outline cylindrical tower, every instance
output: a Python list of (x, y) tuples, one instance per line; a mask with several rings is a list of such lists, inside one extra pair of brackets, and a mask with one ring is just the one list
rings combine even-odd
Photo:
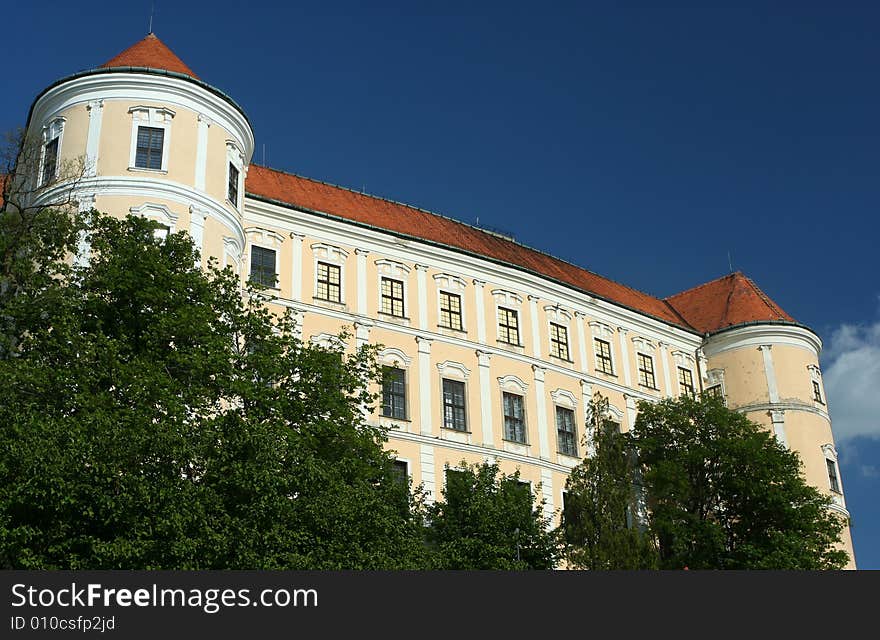
[[(729, 407), (745, 414), (753, 421), (773, 432), (778, 440), (800, 456), (806, 481), (832, 497), (834, 510), (849, 519), (819, 362), (822, 343), (819, 337), (807, 328), (788, 321), (759, 321), (734, 326), (709, 334), (704, 342), (703, 350), (707, 359), (709, 389), (723, 395)], [(855, 568), (854, 554), (848, 526), (842, 536), (844, 545), (850, 556), (850, 567)]]
[(51, 202), (72, 186), (70, 177), (61, 168), (79, 162), (82, 175), (75, 182), (75, 198), (82, 210), (94, 209), (120, 215), (131, 213), (149, 217), (170, 231), (187, 230), (204, 256), (217, 256), (240, 271), (245, 239), (242, 217), (244, 182), (254, 145), (253, 131), (243, 110), (227, 95), (204, 82), (152, 33), (102, 66), (61, 79), (40, 93), (33, 103), (28, 120), (28, 136), (41, 144), (38, 178), (42, 186), (37, 201)]

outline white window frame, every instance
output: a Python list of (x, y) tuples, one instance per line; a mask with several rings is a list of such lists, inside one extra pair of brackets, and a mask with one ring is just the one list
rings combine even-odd
[[(572, 314), (556, 305), (549, 305), (544, 307), (546, 317), (546, 321), (548, 341), (548, 355), (564, 362), (570, 363), (574, 363), (573, 352), (573, 341), (571, 325), (572, 323)], [(552, 324), (558, 325), (566, 330), (566, 346), (568, 358), (562, 358), (553, 354), (552, 328)]]
[[(63, 136), (66, 122), (66, 118), (61, 116), (56, 116), (48, 121), (42, 128), (41, 136), (42, 140), (40, 150), (40, 156), (37, 176), (38, 188), (49, 184), (54, 180), (58, 178), (58, 170), (61, 164), (61, 153), (63, 142)], [(46, 145), (56, 138), (58, 139), (56, 154), (56, 163), (50, 179), (44, 182), (43, 177), (46, 158)]]
[(246, 282), (250, 280), (251, 259), (253, 246), (258, 246), (262, 248), (274, 250), (276, 255), (275, 273), (276, 277), (276, 282), (274, 286), (266, 288), (280, 291), (281, 281), (280, 265), (281, 263), (281, 251), (284, 240), (284, 236), (274, 231), (258, 227), (249, 227), (244, 230), (247, 242), (246, 261), (244, 266), (247, 266), (247, 273), (245, 277)]
[[(385, 259), (377, 259), (374, 263), (377, 268), (377, 279), (376, 283), (378, 295), (377, 314), (384, 318), (389, 318), (399, 320), (410, 320), (410, 303), (408, 282), (411, 270), (409, 266), (393, 260)], [(403, 316), (396, 316), (382, 312), (382, 282), (383, 278), (394, 280), (402, 283), (403, 297)]]
[(377, 407), (378, 417), (381, 423), (400, 428), (396, 423), (405, 422), (411, 422), (412, 418), (412, 396), (410, 385), (412, 380), (411, 373), (412, 358), (399, 348), (393, 347), (386, 347), (377, 354), (377, 361), (380, 366), (385, 366), (397, 368), (404, 371), (405, 400), (405, 410), (406, 418), (396, 418), (382, 415), (382, 405)]
[[(553, 429), (556, 434), (557, 446), (557, 454), (572, 458), (580, 457), (580, 438), (581, 434), (578, 425), (580, 422), (578, 414), (578, 405), (576, 396), (571, 392), (565, 389), (559, 388), (550, 393), (554, 408), (553, 417)], [(573, 412), (574, 441), (575, 449), (575, 456), (561, 452), (559, 446), (559, 442), (557, 418), (557, 412), (558, 408), (569, 410)]]
[[(337, 246), (319, 242), (311, 245), (313, 256), (313, 300), (319, 303), (334, 305), (337, 307), (346, 307), (346, 261), (349, 255), (349, 252)], [(319, 261), (328, 264), (338, 266), (340, 270), (340, 300), (338, 301), (324, 299), (317, 296), (318, 288), (318, 265)]]
[[(465, 294), (467, 287), (467, 283), (460, 277), (446, 273), (437, 273), (432, 276), (435, 282), (435, 294), (437, 314), (436, 323), (438, 328), (444, 331), (450, 331), (466, 333), (465, 314)], [(440, 306), (440, 293), (442, 292), (458, 296), (460, 301), (462, 326), (461, 329), (457, 329), (445, 326), (441, 324)]]
[[(494, 316), (494, 323), (496, 331), (496, 343), (504, 348), (509, 348), (522, 349), (525, 345), (522, 307), (523, 299), (520, 295), (510, 291), (502, 289), (494, 289), (491, 292), (495, 305)], [(505, 341), (501, 339), (501, 334), (499, 316), (500, 308), (504, 308), (516, 312), (517, 320), (517, 338), (519, 342), (516, 344)]]
[[(169, 153), (171, 145), (171, 124), (176, 112), (164, 107), (134, 106), (128, 110), (132, 118), (130, 156), (128, 170), (133, 171), (142, 171), (168, 173)], [(161, 165), (160, 169), (154, 169), (136, 166), (138, 128), (141, 126), (163, 129), (163, 145)]]
[(131, 215), (143, 217), (153, 221), (159, 224), (161, 228), (154, 230), (154, 237), (164, 240), (168, 234), (175, 233), (177, 227), (178, 215), (172, 213), (166, 205), (146, 202), (137, 207), (131, 207), (129, 210)]
[[(225, 200), (237, 211), (241, 210), (244, 197), (243, 191), (245, 174), (244, 167), (244, 155), (236, 141), (229, 139), (226, 142), (226, 162), (224, 187), (225, 193)], [(235, 167), (238, 172), (238, 177), (237, 194), (238, 202), (234, 203), (229, 199), (229, 169), (230, 165)]]

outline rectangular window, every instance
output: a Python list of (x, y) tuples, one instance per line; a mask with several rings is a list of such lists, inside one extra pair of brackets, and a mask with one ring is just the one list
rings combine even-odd
[(58, 146), (59, 140), (56, 136), (44, 146), (44, 161), (41, 185), (49, 184), (56, 176), (58, 153)]
[(518, 315), (517, 311), (501, 307), (498, 307), (499, 339), (500, 341), (514, 345), (519, 345), (518, 320)]
[(703, 394), (704, 396), (718, 398), (724, 401), (722, 385), (720, 384), (715, 384), (704, 389)]
[(229, 163), (228, 180), (228, 198), (231, 203), (238, 209), (239, 170), (231, 163)]
[(523, 397), (512, 393), (503, 392), (504, 439), (515, 442), (526, 444), (526, 429), (524, 411)]
[(558, 451), (563, 454), (570, 456), (577, 456), (577, 448), (575, 424), (575, 412), (570, 409), (562, 407), (556, 407), (556, 419), (558, 443)]
[(597, 338), (595, 339), (596, 361), (597, 370), (603, 373), (614, 375), (610, 343), (606, 341)]
[(462, 331), (463, 329), (461, 303), (461, 299), (459, 295), (441, 291), (439, 294), (440, 302), (440, 326), (446, 328)]
[(639, 383), (640, 385), (654, 389), (656, 389), (652, 357), (638, 352), (637, 357)]
[(816, 381), (812, 381), (813, 389), (814, 400), (820, 404), (824, 404), (819, 383)]
[(341, 271), (340, 266), (320, 262), (318, 263), (317, 286), (316, 297), (319, 299), (334, 302), (341, 302)]
[(692, 398), (695, 397), (695, 391), (692, 373), (689, 369), (678, 367), (678, 379), (682, 395), (683, 394)]
[(828, 471), (829, 481), (831, 490), (837, 493), (841, 493), (840, 488), (837, 472), (836, 465), (834, 461), (826, 458), (826, 463)]
[(154, 127), (138, 126), (135, 166), (141, 168), (160, 170), (162, 167), (163, 143), (164, 137), (164, 129)]
[(570, 360), (569, 355), (567, 332), (567, 328), (563, 326), (554, 323), (550, 323), (550, 345), (551, 355), (564, 360)]
[(251, 254), (250, 281), (266, 287), (275, 287), (277, 282), (276, 267), (276, 254), (275, 250), (265, 248), (257, 246), (251, 246)]
[(467, 431), (465, 403), (465, 386), (464, 382), (446, 379), (443, 379), (443, 400), (444, 420), (443, 424), (445, 428), (460, 431)]
[(405, 373), (403, 369), (392, 367), (383, 367), (383, 416), (399, 419), (406, 419), (406, 396)]
[(408, 482), (409, 478), (408, 473), (408, 464), (406, 461), (398, 460), (394, 460), (392, 468), (395, 480), (405, 486), (408, 486)]
[(381, 313), (399, 317), (404, 317), (404, 306), (403, 283), (400, 281), (383, 277), (381, 280)]

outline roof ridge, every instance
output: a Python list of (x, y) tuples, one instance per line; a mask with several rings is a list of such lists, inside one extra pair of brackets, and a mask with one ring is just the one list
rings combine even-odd
[(738, 276), (747, 277), (740, 271), (735, 271), (695, 286), (663, 298), (662, 301), (667, 301), (671, 299), (700, 289), (716, 283), (732, 276)]
[[(471, 224), (445, 214), (440, 213), (381, 196), (370, 194), (341, 185), (301, 175), (293, 172), (276, 169), (255, 163), (251, 163), (251, 165), (286, 175), (307, 180), (311, 182), (345, 190), (357, 195), (405, 207), (417, 211), (442, 218), (516, 245), (558, 261), (578, 269), (633, 292), (643, 295), (670, 306), (665, 299), (659, 297), (595, 272), (569, 260), (552, 254), (546, 251), (522, 243), (514, 239)], [(692, 326), (682, 318), (686, 326)], [(674, 310), (676, 315), (681, 318), (681, 314)]]
[(743, 277), (754, 290), (765, 305), (774, 313), (779, 316), (789, 315), (783, 311), (781, 307), (774, 302), (751, 278), (743, 274)]

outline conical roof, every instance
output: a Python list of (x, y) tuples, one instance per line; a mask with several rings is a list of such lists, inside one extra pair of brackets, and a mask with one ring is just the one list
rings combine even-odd
[(103, 68), (122, 67), (142, 67), (165, 70), (183, 74), (199, 80), (197, 75), (169, 48), (154, 33), (149, 33), (146, 37), (117, 55), (102, 65)]

